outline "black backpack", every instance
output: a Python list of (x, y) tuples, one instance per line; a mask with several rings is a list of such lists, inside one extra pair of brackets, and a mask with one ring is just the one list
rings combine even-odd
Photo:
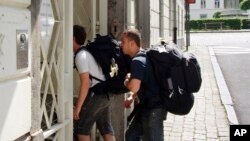
[[(103, 81), (98, 78), (94, 76), (90, 76), (92, 80), (93, 78), (101, 82), (97, 84), (96, 85), (90, 89), (96, 93), (96, 94), (100, 93), (104, 93), (121, 94), (128, 92), (128, 90), (124, 85), (124, 83), (125, 77), (129, 70), (129, 65), (130, 61), (129, 57), (123, 54), (119, 46), (118, 42), (109, 35), (102, 36), (98, 34), (96, 34), (96, 38), (91, 42), (89, 41), (87, 45), (83, 47), (82, 47), (75, 53), (75, 57), (80, 50), (84, 49), (90, 52), (93, 56), (100, 67), (101, 67), (107, 81)], [(113, 72), (112, 70), (113, 67)]]
[(168, 44), (163, 45), (157, 45), (150, 48), (146, 51), (149, 60), (151, 61), (156, 79), (160, 87), (160, 95), (163, 101), (165, 108), (170, 112), (174, 114), (180, 115), (184, 115), (188, 114), (193, 106), (194, 102), (194, 97), (193, 93), (198, 92), (201, 86), (202, 81), (201, 76), (200, 67), (197, 60), (193, 54), (189, 53), (182, 53), (175, 44)]

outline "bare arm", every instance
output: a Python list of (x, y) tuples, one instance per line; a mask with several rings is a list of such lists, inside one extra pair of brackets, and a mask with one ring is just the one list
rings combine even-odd
[(130, 106), (133, 101), (137, 96), (137, 92), (139, 91), (141, 83), (141, 80), (137, 79), (131, 79), (128, 77), (127, 77), (124, 83), (124, 84), (130, 91), (130, 96), (125, 100), (125, 104), (124, 102), (126, 108), (130, 108)]
[(90, 85), (89, 80), (89, 73), (81, 73), (80, 76), (80, 82), (81, 82), (79, 94), (78, 96), (74, 110), (74, 119), (77, 120), (79, 119), (79, 114), (81, 110), (81, 108), (85, 100), (89, 90)]
[(131, 92), (136, 93), (139, 91), (141, 83), (141, 80), (137, 79), (126, 79), (125, 81), (125, 85)]

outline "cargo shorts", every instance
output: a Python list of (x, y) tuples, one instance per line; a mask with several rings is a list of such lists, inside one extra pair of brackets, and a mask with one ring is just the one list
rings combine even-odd
[(89, 93), (87, 96), (80, 113), (80, 119), (78, 120), (74, 120), (74, 134), (86, 135), (90, 135), (93, 124), (96, 122), (96, 125), (101, 134), (102, 135), (109, 134), (114, 135), (114, 131), (111, 124), (111, 100), (113, 97), (106, 94), (99, 94), (97, 95), (93, 93)]

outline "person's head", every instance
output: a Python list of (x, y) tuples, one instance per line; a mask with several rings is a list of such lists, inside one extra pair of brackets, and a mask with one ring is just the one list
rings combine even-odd
[(121, 46), (123, 53), (132, 57), (140, 50), (141, 42), (141, 37), (140, 32), (136, 29), (129, 29), (125, 31), (124, 31), (122, 35), (122, 42)]
[(79, 25), (74, 25), (73, 28), (73, 50), (74, 52), (78, 50), (79, 49), (81, 45), (83, 45), (86, 39), (86, 32), (84, 28), (85, 27), (83, 27)]

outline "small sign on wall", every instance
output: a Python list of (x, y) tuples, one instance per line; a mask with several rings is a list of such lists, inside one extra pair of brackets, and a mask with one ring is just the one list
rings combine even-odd
[(17, 30), (16, 33), (16, 40), (17, 44), (15, 45), (17, 45), (16, 50), (16, 64), (17, 69), (27, 68), (28, 66), (28, 44), (29, 46), (28, 39), (28, 30)]

